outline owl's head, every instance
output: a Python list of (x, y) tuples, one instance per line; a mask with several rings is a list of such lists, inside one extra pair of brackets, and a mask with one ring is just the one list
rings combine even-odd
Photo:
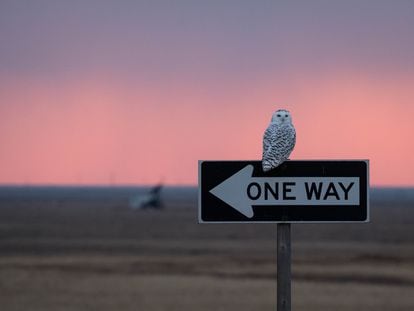
[(284, 109), (280, 109), (275, 112), (274, 112), (272, 116), (271, 123), (282, 124), (291, 124), (292, 122), (290, 112)]

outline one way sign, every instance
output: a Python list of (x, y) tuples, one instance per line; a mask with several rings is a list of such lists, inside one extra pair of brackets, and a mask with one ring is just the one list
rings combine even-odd
[(261, 161), (199, 161), (199, 223), (214, 222), (364, 222), (369, 221), (368, 196), (368, 161), (342, 161), (287, 161), (277, 168), (267, 173), (262, 172)]

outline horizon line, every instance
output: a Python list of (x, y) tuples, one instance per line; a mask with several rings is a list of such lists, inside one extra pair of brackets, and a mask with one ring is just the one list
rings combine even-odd
[[(149, 184), (129, 183), (109, 184), (105, 184), (95, 183), (97, 184), (89, 183), (82, 184), (82, 183), (77, 184), (67, 183), (0, 183), (0, 188), (15, 187), (27, 187), (40, 188), (44, 187), (67, 188), (73, 187), (92, 188), (116, 188), (139, 187), (152, 187), (160, 184), (166, 187), (198, 188), (199, 184), (187, 184), (155, 183)], [(414, 185), (401, 185), (397, 184), (395, 185), (387, 184), (373, 184), (368, 186), (371, 188), (385, 188), (414, 189)]]

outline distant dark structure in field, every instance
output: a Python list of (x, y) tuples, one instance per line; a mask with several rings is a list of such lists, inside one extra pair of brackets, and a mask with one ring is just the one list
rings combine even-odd
[(132, 197), (129, 203), (129, 206), (134, 209), (162, 209), (164, 206), (161, 200), (161, 191), (163, 187), (163, 185), (162, 184), (158, 184), (150, 189), (148, 193), (143, 194)]

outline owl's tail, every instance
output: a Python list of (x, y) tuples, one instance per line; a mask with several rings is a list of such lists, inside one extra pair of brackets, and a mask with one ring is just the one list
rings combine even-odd
[(264, 172), (267, 172), (274, 168), (276, 167), (271, 163), (271, 162), (267, 160), (263, 160), (262, 163), (262, 167)]
[(284, 162), (271, 161), (266, 159), (263, 159), (262, 162), (262, 167), (264, 172), (267, 172), (271, 170), (276, 168), (277, 167)]

